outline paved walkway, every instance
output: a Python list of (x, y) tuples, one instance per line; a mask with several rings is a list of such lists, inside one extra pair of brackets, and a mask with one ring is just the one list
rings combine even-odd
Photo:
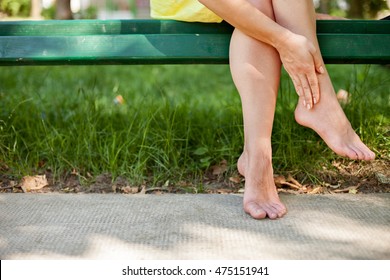
[(321, 195), (317, 196), (303, 195), (282, 195), (282, 199), (290, 211), (285, 218), (276, 221), (268, 220), (257, 221), (244, 214), (241, 207), (242, 197), (235, 195), (157, 195), (83, 194), (76, 195), (66, 194), (0, 194), (0, 259), (135, 259), (139, 260), (156, 259), (269, 259), (287, 260), (326, 259), (390, 259), (390, 194), (360, 195)]

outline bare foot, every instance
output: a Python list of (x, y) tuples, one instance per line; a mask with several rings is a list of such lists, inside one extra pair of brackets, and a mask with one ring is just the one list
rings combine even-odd
[[(308, 110), (304, 107), (302, 99), (300, 100), (295, 111), (295, 118), (298, 123), (302, 125), (310, 128), (317, 132), (326, 143), (336, 154), (356, 160), (372, 160), (375, 158), (375, 154), (362, 142), (351, 126), (338, 101), (335, 93), (329, 81), (327, 81), (319, 84), (322, 85), (321, 92), (321, 101), (316, 104), (313, 109)], [(328, 79), (326, 75), (320, 75), (320, 79)]]
[(240, 174), (245, 177), (245, 190), (243, 202), (244, 211), (256, 219), (263, 219), (267, 217), (274, 219), (280, 218), (287, 213), (287, 209), (280, 201), (273, 178), (273, 170), (270, 156), (265, 156), (254, 157), (251, 162), (244, 152), (239, 159), (237, 164)]

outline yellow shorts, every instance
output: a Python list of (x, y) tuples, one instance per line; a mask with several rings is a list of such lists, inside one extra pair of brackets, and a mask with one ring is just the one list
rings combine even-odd
[(196, 0), (150, 0), (151, 12), (151, 17), (157, 19), (169, 19), (182, 21), (193, 22), (220, 22), (223, 20)]

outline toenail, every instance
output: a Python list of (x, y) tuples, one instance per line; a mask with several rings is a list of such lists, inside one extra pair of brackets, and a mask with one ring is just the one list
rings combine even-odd
[(273, 213), (268, 215), (270, 219), (276, 219), (278, 216), (275, 214)]

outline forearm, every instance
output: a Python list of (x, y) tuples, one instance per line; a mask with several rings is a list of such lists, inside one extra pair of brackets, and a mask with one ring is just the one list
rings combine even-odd
[(252, 37), (273, 46), (278, 49), (278, 46), (288, 37), (291, 32), (278, 24), (253, 6), (252, 4), (245, 0), (198, 0), (201, 3), (235, 27)]

